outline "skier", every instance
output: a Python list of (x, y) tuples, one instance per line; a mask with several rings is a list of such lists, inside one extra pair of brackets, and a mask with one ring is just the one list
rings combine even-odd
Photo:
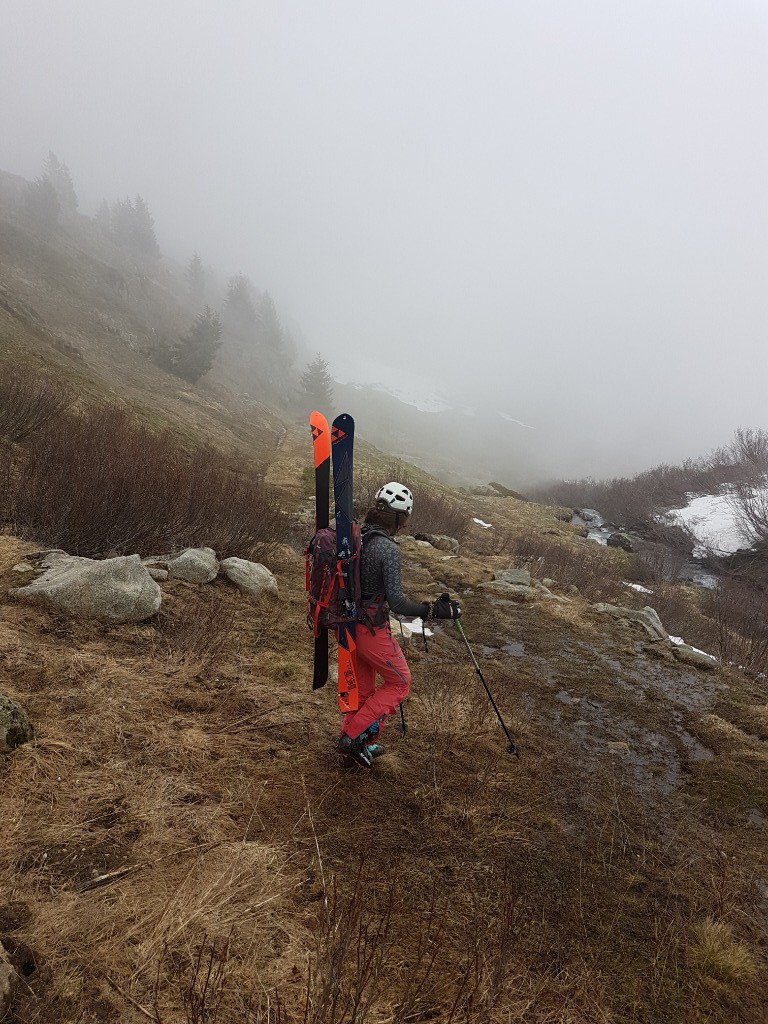
[[(376, 493), (374, 506), (366, 514), (362, 531), (363, 544), (360, 569), (362, 600), (356, 639), (356, 666), (359, 701), (358, 711), (344, 715), (338, 752), (361, 768), (372, 768), (373, 759), (384, 751), (376, 742), (385, 720), (408, 696), (411, 676), (406, 660), (390, 629), (389, 613), (422, 618), (459, 619), (461, 607), (445, 593), (433, 602), (413, 602), (402, 591), (400, 551), (392, 538), (405, 528), (413, 508), (413, 494), (408, 488), (397, 482), (389, 482)], [(376, 690), (375, 681), (378, 672), (384, 682)]]

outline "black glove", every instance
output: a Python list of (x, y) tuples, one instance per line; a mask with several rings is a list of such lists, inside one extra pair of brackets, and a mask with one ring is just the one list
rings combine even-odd
[(443, 593), (436, 601), (432, 603), (430, 610), (430, 617), (437, 619), (448, 619), (455, 620), (461, 618), (461, 608), (458, 602), (451, 599), (448, 593)]

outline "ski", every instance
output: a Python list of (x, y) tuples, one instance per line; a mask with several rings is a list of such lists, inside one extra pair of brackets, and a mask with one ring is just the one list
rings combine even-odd
[[(329, 526), (331, 441), (331, 437), (326, 417), (314, 410), (309, 417), (313, 444), (315, 475), (315, 531)], [(314, 651), (313, 690), (323, 687), (328, 680), (328, 629), (320, 628), (315, 630)]]
[(331, 436), (336, 530), (340, 578), (340, 610), (342, 615), (352, 621), (340, 625), (338, 631), (338, 700), (342, 714), (357, 711), (359, 704), (359, 698), (355, 666), (356, 634), (355, 625), (355, 596), (351, 581), (350, 559), (353, 551), (353, 462), (354, 420), (349, 414), (341, 414), (333, 422)]

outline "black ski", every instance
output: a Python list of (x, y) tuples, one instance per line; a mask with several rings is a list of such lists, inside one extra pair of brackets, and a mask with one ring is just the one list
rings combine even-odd
[[(315, 474), (315, 530), (329, 526), (331, 437), (326, 417), (314, 410), (310, 416), (310, 421), (313, 443)], [(327, 683), (329, 662), (328, 653), (328, 629), (319, 629), (314, 642), (314, 653), (313, 690), (323, 687)]]
[(340, 624), (338, 632), (338, 697), (340, 710), (344, 713), (357, 711), (359, 703), (355, 664), (356, 637), (355, 620), (355, 596), (352, 584), (350, 562), (353, 550), (353, 466), (354, 420), (349, 414), (341, 414), (334, 419), (331, 433), (337, 548), (341, 574), (340, 613), (352, 621)]

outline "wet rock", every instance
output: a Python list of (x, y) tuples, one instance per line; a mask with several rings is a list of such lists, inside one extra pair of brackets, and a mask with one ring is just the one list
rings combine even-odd
[(536, 600), (538, 595), (536, 590), (532, 587), (523, 585), (518, 585), (506, 582), (502, 580), (495, 580), (493, 581), (480, 584), (481, 589), (501, 594), (514, 600), (522, 602), (528, 602)]
[(209, 548), (190, 548), (184, 550), (180, 554), (168, 559), (167, 566), (169, 577), (181, 579), (188, 582), (202, 584), (210, 582), (219, 574), (219, 563), (213, 550)]
[(439, 550), (447, 551), (457, 555), (460, 547), (458, 540), (452, 537), (445, 535), (423, 534), (417, 534), (414, 538), (418, 541), (426, 541), (433, 547)]
[(656, 611), (648, 605), (641, 610), (627, 608), (623, 606), (617, 606), (605, 603), (597, 603), (592, 606), (599, 612), (609, 614), (617, 618), (639, 622), (651, 637), (652, 639), (669, 640), (668, 635), (662, 624)]
[(706, 671), (712, 670), (718, 668), (718, 663), (717, 659), (686, 644), (674, 646), (673, 653), (675, 658), (685, 664), (699, 668)]
[(10, 1009), (19, 979), (18, 975), (12, 964), (8, 955), (2, 944), (0, 942), (0, 1020), (4, 1020)]
[(225, 576), (229, 579), (243, 592), (253, 596), (259, 596), (264, 595), (275, 598), (278, 596), (278, 587), (276, 578), (264, 565), (235, 557), (222, 560), (221, 569)]
[(631, 553), (634, 549), (632, 539), (625, 533), (619, 531), (610, 535), (607, 539), (607, 546), (618, 548)]
[(530, 571), (524, 569), (511, 568), (499, 571), (494, 573), (494, 581), (499, 581), (515, 585), (530, 586), (531, 581)]
[(138, 555), (132, 555), (100, 560), (68, 555), (64, 552), (47, 552), (42, 564), (46, 571), (29, 585), (10, 591), (16, 598), (27, 603), (44, 605), (77, 617), (105, 619), (115, 623), (139, 622), (155, 614), (161, 604), (161, 593), (157, 584), (150, 576)]
[[(25, 743), (31, 741), (34, 737), (34, 731), (26, 712), (20, 705), (6, 696), (0, 695), (0, 752), (6, 753)], [(3, 1016), (0, 1012), (0, 1020)]]

